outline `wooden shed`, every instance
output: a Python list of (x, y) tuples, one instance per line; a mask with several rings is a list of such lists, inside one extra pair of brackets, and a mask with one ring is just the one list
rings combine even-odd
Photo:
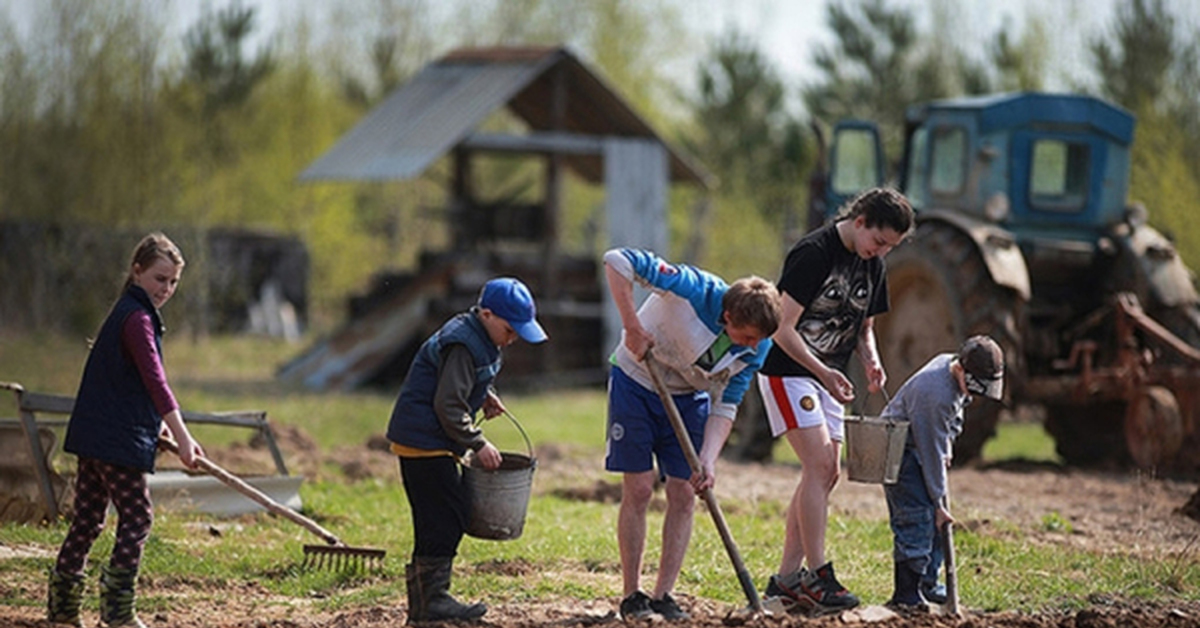
[[(712, 176), (666, 142), (597, 75), (565, 47), (457, 49), (431, 64), (394, 92), (299, 176), (302, 181), (384, 181), (417, 178), (439, 159), (451, 158), (453, 176), (447, 209), (450, 250), (424, 251), (416, 271), (382, 276), (368, 294), (355, 298), (346, 324), (281, 369), (280, 376), (320, 390), (350, 390), (366, 384), (394, 385), (400, 381), (419, 343), (451, 315), (470, 306), (487, 278), (506, 275), (519, 277), (529, 285), (538, 302), (539, 318), (552, 340), (534, 347), (520, 343), (506, 350), (503, 380), (555, 385), (604, 380), (606, 354), (611, 350), (620, 324), (608, 300), (599, 255), (582, 258), (563, 252), (561, 226), (563, 178), (568, 170), (589, 183), (604, 186), (607, 243), (666, 251), (667, 242), (666, 208), (669, 185), (677, 182), (709, 189)], [(541, 200), (532, 204), (495, 204), (478, 200), (470, 184), (473, 158), (486, 153), (518, 155), (544, 161)], [(528, 130), (518, 135), (480, 132), (481, 122), (503, 107), (523, 122)], [(522, 247), (502, 246), (517, 241)]]

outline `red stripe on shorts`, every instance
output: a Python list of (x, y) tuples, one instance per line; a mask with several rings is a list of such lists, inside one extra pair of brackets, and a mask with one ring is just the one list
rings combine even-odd
[(785, 427), (789, 430), (798, 428), (798, 423), (796, 417), (785, 389), (783, 379), (776, 376), (767, 376), (772, 395), (784, 421)]

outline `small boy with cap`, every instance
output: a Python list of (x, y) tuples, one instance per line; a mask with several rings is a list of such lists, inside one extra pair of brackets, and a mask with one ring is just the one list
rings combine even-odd
[(393, 453), (398, 456), (401, 474), (414, 525), (413, 561), (406, 566), (408, 623), (477, 620), (487, 612), (484, 603), (462, 604), (449, 594), (453, 560), (467, 524), (469, 505), (458, 462), (469, 449), (486, 469), (498, 468), (502, 456), (474, 424), (474, 417), (481, 409), (488, 420), (505, 412), (505, 407), (491, 386), (502, 365), (502, 349), (520, 338), (531, 343), (542, 343), (548, 337), (537, 321), (535, 301), (527, 287), (515, 278), (495, 278), (483, 285), (477, 305), (451, 318), (419, 348), (400, 391), (386, 432)]
[(988, 336), (978, 335), (967, 339), (956, 353), (945, 353), (935, 356), (905, 382), (881, 413), (881, 418), (909, 422), (909, 430), (897, 483), (884, 485), (894, 540), (894, 592), (888, 605), (895, 607), (924, 608), (926, 602), (945, 603), (946, 589), (936, 581), (942, 560), (940, 533), (946, 524), (954, 522), (947, 498), (947, 470), (951, 461), (953, 442), (962, 431), (964, 410), (976, 394), (999, 401), (1003, 396), (1004, 355), (998, 344)]

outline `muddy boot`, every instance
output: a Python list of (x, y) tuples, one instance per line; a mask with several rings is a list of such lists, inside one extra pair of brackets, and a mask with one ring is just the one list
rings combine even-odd
[(921, 577), (922, 573), (914, 569), (907, 563), (894, 563), (894, 593), (886, 605), (894, 609), (903, 610), (928, 610), (928, 606), (920, 591)]
[(84, 585), (84, 576), (80, 574), (63, 574), (52, 568), (49, 575), (47, 620), (52, 623), (65, 624), (82, 627), (82, 621), (80, 615), (81, 602)]
[(122, 627), (147, 628), (137, 616), (135, 608), (137, 569), (119, 569), (106, 565), (101, 568), (100, 587), (100, 612), (102, 625), (110, 627)]
[(409, 611), (408, 624), (447, 620), (460, 621), (473, 621), (482, 617), (488, 608), (482, 603), (466, 605), (459, 602), (449, 594), (453, 559), (436, 557), (414, 558), (414, 563), (406, 566), (406, 579), (408, 587)]
[(417, 568), (413, 563), (405, 564), (406, 591), (408, 604), (407, 624), (412, 624), (421, 620), (425, 615), (424, 605), (420, 587), (420, 582), (417, 576)]

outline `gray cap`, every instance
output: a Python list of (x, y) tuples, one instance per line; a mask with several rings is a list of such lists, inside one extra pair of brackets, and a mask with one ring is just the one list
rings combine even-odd
[(967, 387), (972, 394), (980, 394), (995, 400), (1001, 400), (1003, 393), (1004, 361), (1003, 352), (997, 343), (986, 335), (977, 335), (967, 339), (960, 348), (958, 358), (965, 371)]

